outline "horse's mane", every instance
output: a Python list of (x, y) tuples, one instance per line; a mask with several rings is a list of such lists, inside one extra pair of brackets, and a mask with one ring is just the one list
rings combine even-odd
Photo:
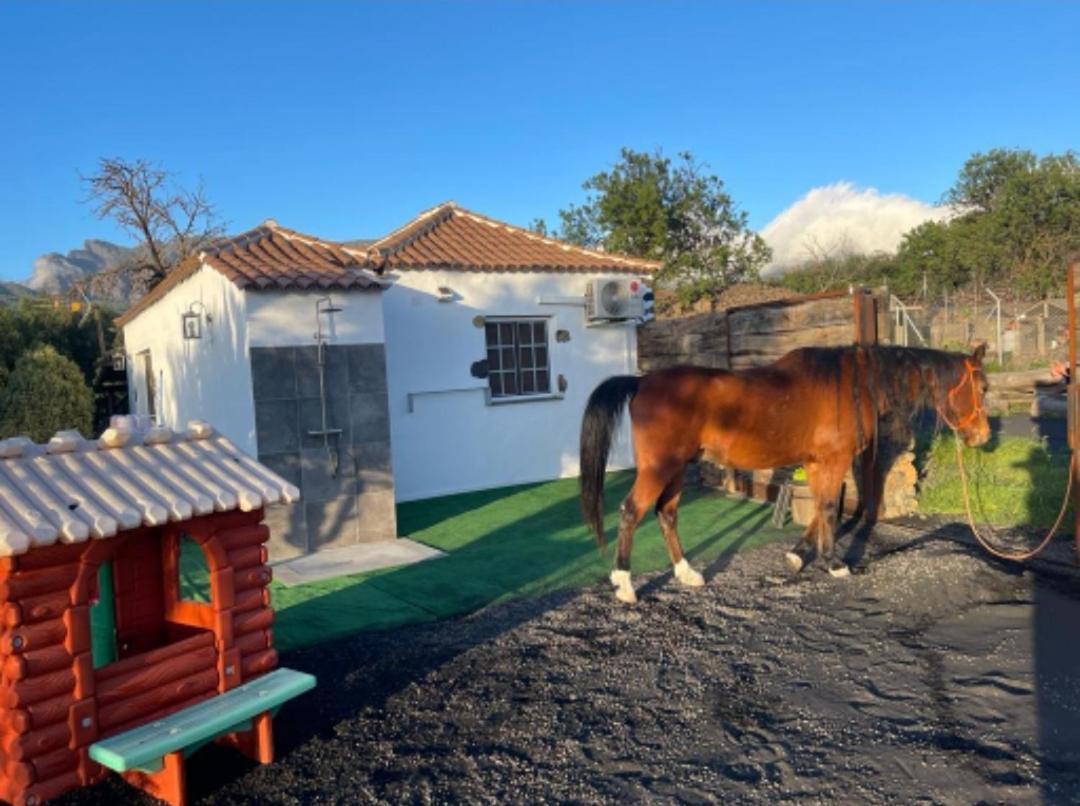
[[(941, 412), (945, 407), (948, 390), (954, 387), (962, 377), (965, 354), (926, 348), (872, 345), (868, 346), (825, 347), (806, 348), (802, 351), (805, 369), (821, 382), (836, 384), (839, 395), (845, 359), (852, 362), (854, 369), (850, 389), (857, 411), (865, 395), (873, 402), (875, 413), (893, 437), (907, 436), (912, 419), (921, 411), (928, 408)], [(865, 444), (860, 420), (856, 417), (857, 443)]]

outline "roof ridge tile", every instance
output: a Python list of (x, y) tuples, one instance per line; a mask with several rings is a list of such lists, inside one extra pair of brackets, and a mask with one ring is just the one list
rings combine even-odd
[(325, 240), (283, 227), (270, 218), (260, 225), (233, 236), (221, 239), (214, 244), (186, 258), (115, 320), (118, 326), (123, 327), (205, 266), (217, 271), (239, 288), (254, 290), (305, 287), (295, 282), (295, 275), (315, 271), (322, 272), (326, 280), (319, 285), (324, 288), (382, 290), (390, 285), (390, 281), (368, 270), (370, 264), (365, 250), (350, 250), (335, 242)]
[[(378, 268), (389, 266), (403, 269), (444, 267), (449, 264), (479, 269), (620, 272), (650, 273), (661, 267), (658, 261), (595, 250), (557, 240), (474, 212), (452, 202), (446, 202), (422, 212), (407, 223), (369, 245), (368, 260)], [(473, 230), (466, 222), (478, 226)]]

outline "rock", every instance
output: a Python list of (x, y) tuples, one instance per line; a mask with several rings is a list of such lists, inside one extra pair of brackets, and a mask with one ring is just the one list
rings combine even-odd
[[(87, 240), (82, 247), (63, 254), (53, 252), (42, 255), (35, 259), (31, 275), (25, 282), (25, 286), (33, 291), (49, 294), (62, 294), (74, 284), (89, 276), (121, 266), (135, 254), (135, 250), (100, 240)], [(122, 292), (118, 298), (123, 298)]]

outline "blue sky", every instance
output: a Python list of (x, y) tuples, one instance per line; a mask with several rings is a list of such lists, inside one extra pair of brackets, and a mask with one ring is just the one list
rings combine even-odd
[(559, 208), (582, 198), (581, 181), (614, 161), (620, 148), (690, 150), (717, 173), (758, 228), (813, 188), (842, 180), (934, 202), (970, 153), (1000, 145), (1056, 152), (1080, 146), (1080, 62), (1076, 45), (1080, 6), (1068, 3), (406, 3), (6, 3), (0, 4), (0, 279), (22, 279), (39, 253), (72, 249), (91, 236), (124, 241), (117, 229), (92, 217), (78, 179), (105, 155), (154, 159), (189, 184), (199, 178), (234, 231), (272, 216), (287, 226), (338, 239), (379, 235), (419, 211), (449, 198), (486, 214), (524, 225), (539, 216), (554, 222)]

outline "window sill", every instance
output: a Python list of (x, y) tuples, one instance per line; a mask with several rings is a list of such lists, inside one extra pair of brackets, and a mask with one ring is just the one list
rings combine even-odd
[(487, 401), (487, 405), (492, 406), (499, 406), (525, 403), (563, 400), (566, 395), (559, 393), (544, 393), (546, 394), (523, 395), (496, 397), (489, 397)]

